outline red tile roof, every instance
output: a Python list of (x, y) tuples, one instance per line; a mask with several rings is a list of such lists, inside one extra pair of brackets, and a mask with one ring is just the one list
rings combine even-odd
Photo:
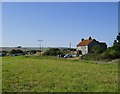
[(94, 39), (90, 39), (92, 40), (84, 40), (80, 42), (77, 46), (86, 46), (90, 44)]

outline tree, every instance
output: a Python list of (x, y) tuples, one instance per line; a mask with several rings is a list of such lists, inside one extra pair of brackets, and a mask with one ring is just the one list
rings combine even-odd
[(14, 49), (13, 49), (9, 52), (12, 54), (16, 54), (18, 52)]
[(46, 51), (43, 55), (54, 56), (61, 54), (62, 54), (62, 51), (60, 49), (56, 48), (50, 48), (50, 49)]
[(117, 40), (114, 40), (114, 41), (113, 45), (117, 44)]
[(23, 51), (19, 49), (15, 50), (16, 49), (13, 49), (9, 52), (12, 54), (23, 53)]
[(119, 33), (116, 38), (116, 40), (114, 40), (113, 46), (117, 44), (119, 44), (120, 46), (120, 33)]
[(120, 33), (119, 33), (116, 39), (117, 39), (118, 43), (120, 43)]
[(18, 50), (17, 48), (16, 53), (23, 53), (23, 51), (19, 49)]
[(38, 52), (36, 50), (32, 50), (30, 51), (32, 54), (36, 54)]
[(109, 47), (105, 53), (103, 54), (103, 58), (106, 59), (113, 60), (111, 59), (116, 59), (120, 58), (120, 51), (118, 45), (114, 45), (113, 47)]

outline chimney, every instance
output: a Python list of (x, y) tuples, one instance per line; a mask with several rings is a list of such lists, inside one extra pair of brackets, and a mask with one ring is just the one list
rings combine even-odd
[(83, 41), (85, 39), (83, 38), (80, 40)]
[(91, 40), (92, 39), (90, 35), (89, 40)]

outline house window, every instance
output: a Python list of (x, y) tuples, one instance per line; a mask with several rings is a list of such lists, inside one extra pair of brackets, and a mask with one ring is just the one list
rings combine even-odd
[(83, 48), (86, 49), (86, 46)]

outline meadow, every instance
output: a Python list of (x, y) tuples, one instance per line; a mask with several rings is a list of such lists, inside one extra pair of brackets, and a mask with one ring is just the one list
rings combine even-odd
[(111, 64), (96, 64), (92, 62), (88, 61), (83, 61), (71, 59), (62, 59), (54, 57), (27, 57), (21, 56), (13, 57), (7, 56), (9, 57), (3, 57), (2, 60), (2, 91), (5, 92), (117, 92), (118, 90), (118, 65), (117, 63)]

